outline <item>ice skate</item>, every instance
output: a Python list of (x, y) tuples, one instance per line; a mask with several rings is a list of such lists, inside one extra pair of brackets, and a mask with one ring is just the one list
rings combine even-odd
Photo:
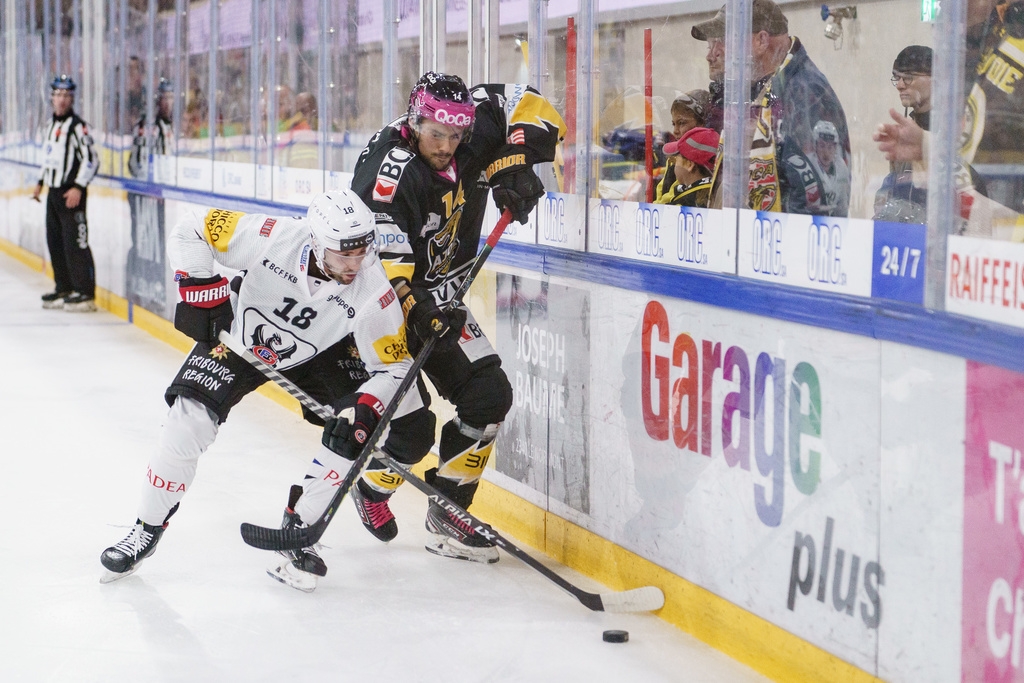
[(77, 292), (73, 292), (64, 298), (63, 305), (63, 310), (71, 312), (93, 312), (97, 310), (95, 303), (94, 297)]
[[(305, 592), (312, 592), (316, 588), (318, 577), (326, 575), (327, 567), (317, 551), (317, 546), (311, 546), (302, 549), (277, 551), (279, 555), (285, 559), (276, 563), (267, 569), (267, 574), (272, 578), (295, 589)], [(302, 486), (292, 485), (289, 497), (289, 504), (284, 513), (281, 528), (288, 529), (305, 527), (298, 514), (294, 512), (294, 507), (302, 493)]]
[(70, 291), (59, 292), (55, 291), (41, 296), (42, 308), (47, 309), (62, 309), (64, 306), (66, 296), (72, 295)]
[(385, 543), (389, 542), (397, 536), (398, 530), (397, 523), (388, 505), (388, 501), (392, 494), (373, 491), (361, 478), (351, 490), (352, 498), (360, 518), (366, 529), (375, 537)]
[(105, 569), (100, 578), (100, 583), (108, 583), (132, 574), (143, 560), (153, 554), (158, 543), (167, 525), (157, 526), (149, 525), (137, 520), (127, 536), (115, 545), (106, 549), (101, 555), (101, 563)]
[(437, 503), (431, 502), (428, 508), (425, 523), (427, 531), (431, 533), (431, 538), (425, 546), (426, 550), (440, 556), (483, 563), (496, 563), (499, 558), (498, 550), (492, 542), (474, 533), (468, 524), (448, 513)]

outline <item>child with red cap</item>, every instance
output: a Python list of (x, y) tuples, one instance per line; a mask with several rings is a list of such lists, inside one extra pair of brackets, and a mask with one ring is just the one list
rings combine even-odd
[(665, 154), (674, 156), (675, 182), (655, 203), (706, 208), (709, 204), (712, 185), (711, 181), (719, 144), (719, 134), (710, 128), (698, 127), (686, 132), (676, 141), (667, 144), (664, 148)]

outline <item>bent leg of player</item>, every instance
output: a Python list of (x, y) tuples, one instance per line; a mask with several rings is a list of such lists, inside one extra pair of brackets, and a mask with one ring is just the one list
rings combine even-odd
[[(363, 525), (372, 535), (383, 542), (394, 540), (398, 532), (397, 523), (387, 502), (395, 491), (405, 480), (375, 458), (352, 490), (352, 498)], [(383, 448), (384, 452), (402, 464), (415, 465), (429, 452), (434, 440), (436, 418), (420, 401), (417, 392), (411, 392), (398, 411), (400, 416), (392, 420), (390, 431)]]
[(192, 399), (181, 397), (170, 408), (157, 451), (150, 461), (142, 491), (137, 520), (126, 538), (102, 553), (101, 562), (106, 571), (100, 581), (105, 583), (130, 575), (145, 558), (153, 554), (171, 516), (194, 479), (198, 458), (215, 439), (218, 429), (216, 418), (212, 417), (203, 405)]
[[(426, 473), (425, 480), (464, 509), (471, 505), (500, 426), (512, 404), (512, 388), (500, 364), (500, 360), (470, 314), (458, 344), (431, 357), (426, 365), (427, 374), (442, 395), (455, 405), (457, 416), (442, 427), (439, 449), (439, 467)], [(463, 521), (447, 512), (433, 501), (428, 507), (425, 525), (432, 536), (425, 549), (437, 555), (480, 562), (492, 563), (498, 560), (497, 548), (489, 541), (475, 534)]]
[(101, 563), (105, 570), (100, 582), (106, 583), (129, 575), (135, 571), (142, 560), (153, 554), (170, 518), (191, 486), (194, 478), (199, 457), (215, 440), (220, 426), (236, 402), (267, 380), (243, 360), (235, 357), (222, 345), (196, 344), (164, 396), (170, 406), (156, 451), (150, 460), (143, 483), (136, 521), (126, 538), (101, 553)]

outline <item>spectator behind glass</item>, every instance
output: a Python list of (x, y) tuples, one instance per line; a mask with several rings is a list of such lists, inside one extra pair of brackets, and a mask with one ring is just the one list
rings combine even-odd
[(850, 170), (839, 149), (838, 132), (834, 124), (829, 121), (818, 121), (813, 128), (814, 149), (808, 156), (821, 188), (821, 213), (830, 216), (848, 216), (850, 197)]
[[(750, 149), (750, 169), (747, 206), (755, 210), (810, 214), (824, 214), (823, 189), (815, 174), (809, 156), (814, 149), (813, 126), (819, 121), (831, 122), (836, 127), (842, 161), (848, 165), (850, 157), (849, 133), (843, 108), (828, 81), (811, 60), (799, 39), (788, 35), (788, 19), (772, 0), (753, 0), (751, 50), (752, 68), (751, 113), (755, 121)], [(708, 42), (707, 60), (711, 79), (712, 111), (721, 104), (721, 93), (714, 88), (724, 73), (725, 6), (713, 18), (692, 27), (691, 36)], [(712, 206), (721, 207), (721, 186), (717, 167), (713, 183)], [(843, 190), (849, 195), (849, 180)]]
[[(932, 49), (926, 46), (912, 45), (903, 49), (894, 60), (891, 80), (905, 109), (902, 115), (890, 108), (890, 116), (897, 125), (903, 125), (923, 138), (925, 132), (930, 130), (930, 114), (932, 110)], [(883, 181), (882, 186), (876, 194), (874, 204), (874, 220), (924, 224), (927, 219), (927, 163), (923, 157), (915, 160), (890, 159), (890, 172)], [(961, 195), (963, 212), (969, 212), (974, 194), (984, 194), (984, 183), (969, 165), (959, 165), (956, 174), (957, 193)], [(884, 142), (886, 125), (881, 125), (875, 136), (876, 141)], [(878, 146), (884, 152), (883, 143)]]
[[(913, 45), (903, 48), (894, 61), (891, 81), (896, 89), (904, 110), (904, 116), (923, 131), (929, 130), (931, 106), (931, 75), (932, 49), (926, 46)], [(891, 160), (889, 173), (883, 181), (882, 186), (876, 194), (874, 204), (874, 220), (922, 224), (926, 222), (927, 189), (924, 185), (923, 178), (919, 177), (920, 186), (914, 187), (913, 163), (905, 160)], [(901, 118), (893, 109), (889, 114), (898, 122)], [(920, 171), (926, 171), (922, 163)]]
[[(710, 104), (710, 94), (704, 90), (692, 90), (675, 98), (671, 106), (672, 128), (673, 139), (677, 141), (687, 132), (695, 128), (705, 126)], [(668, 159), (660, 181), (655, 186), (655, 202), (659, 203), (662, 196), (676, 184), (675, 165), (673, 159)], [(670, 153), (662, 151), (666, 155)]]
[(719, 134), (714, 130), (704, 127), (695, 127), (684, 133), (678, 141), (668, 143), (664, 148), (664, 152), (670, 156), (669, 163), (673, 168), (676, 181), (655, 203), (705, 208), (709, 205), (711, 190), (711, 178), (716, 159), (719, 142)]

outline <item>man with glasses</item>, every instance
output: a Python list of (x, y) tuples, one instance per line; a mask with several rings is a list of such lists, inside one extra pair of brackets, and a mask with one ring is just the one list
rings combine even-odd
[[(512, 387), (500, 364), (500, 359), (466, 306), (443, 311), (470, 269), (478, 249), (489, 191), (499, 209), (508, 209), (516, 221), (524, 224), (545, 190), (531, 167), (554, 159), (556, 146), (567, 130), (561, 116), (537, 90), (522, 84), (479, 85), (470, 91), (459, 76), (427, 72), (412, 89), (407, 113), (375, 134), (357, 161), (351, 186), (375, 213), (383, 244), (381, 258), (406, 314), (410, 347), (414, 354), (429, 337), (439, 340), (423, 368), (440, 395), (454, 404), (456, 416), (441, 428), (438, 468), (427, 471), (426, 480), (464, 509), (471, 504), (501, 424), (512, 405)], [(432, 536), (426, 550), (442, 556), (488, 563), (498, 561), (497, 549), (436, 503), (429, 504), (425, 526)], [(377, 468), (353, 488), (354, 497), (383, 507), (402, 480), (389, 470)], [(391, 512), (364, 519), (364, 525), (376, 538), (387, 542), (398, 532)]]

